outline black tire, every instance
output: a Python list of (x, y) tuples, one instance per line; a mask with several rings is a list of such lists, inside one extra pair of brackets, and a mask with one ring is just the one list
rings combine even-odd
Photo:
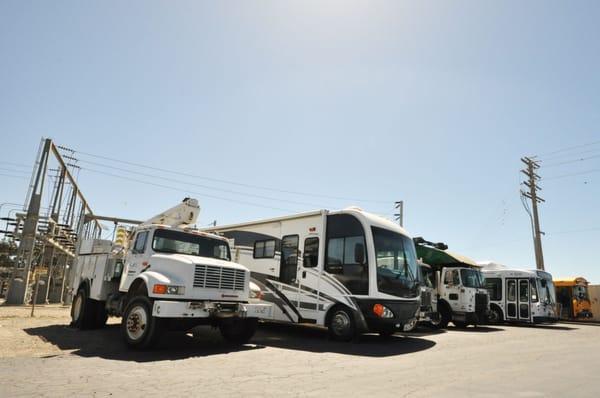
[(153, 303), (147, 296), (138, 296), (130, 300), (126, 307), (122, 318), (121, 327), (122, 336), (129, 347), (136, 349), (145, 349), (153, 347), (158, 341), (162, 333), (161, 319), (152, 316)]
[(499, 324), (503, 322), (503, 317), (502, 310), (495, 306), (491, 306), (487, 321), (491, 324)]
[(89, 298), (86, 289), (82, 287), (78, 291), (72, 302), (71, 311), (71, 320), (72, 318), (71, 326), (72, 326), (81, 330), (94, 328), (96, 324), (97, 308), (97, 301), (93, 300)]
[(103, 301), (96, 301), (97, 307), (96, 311), (95, 324), (94, 326), (97, 328), (103, 328), (106, 324), (108, 317), (108, 315), (105, 307), (106, 303)]
[(352, 341), (356, 336), (356, 328), (353, 315), (350, 310), (344, 307), (335, 307), (332, 311), (329, 317), (328, 324), (328, 328), (331, 339), (338, 341)]
[(453, 321), (454, 324), (456, 328), (463, 329), (465, 329), (470, 325), (466, 322), (456, 321)]
[(442, 304), (438, 305), (439, 319), (440, 319), (438, 323), (429, 323), (430, 326), (435, 329), (443, 329), (447, 328), (448, 324), (451, 320), (451, 313), (449, 309), (446, 305)]
[(219, 325), (220, 332), (225, 340), (230, 343), (238, 345), (246, 344), (254, 335), (256, 331), (258, 323), (258, 319), (254, 318), (249, 319), (239, 318), (224, 319)]

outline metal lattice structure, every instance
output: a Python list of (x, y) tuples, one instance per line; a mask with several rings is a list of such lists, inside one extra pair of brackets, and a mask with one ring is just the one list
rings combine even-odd
[(102, 226), (98, 221), (85, 222), (86, 215), (94, 215), (74, 176), (78, 167), (70, 149), (55, 145), (51, 139), (43, 139), (34, 167), (25, 205), (23, 211), (8, 219), (8, 226), (13, 227), (12, 231), (4, 231), (7, 237), (18, 243), (17, 254), (6, 297), (6, 304), (17, 304), (57, 302), (65, 302), (65, 292), (68, 288), (68, 272), (72, 265), (77, 243), (80, 238), (97, 238), (101, 236)]

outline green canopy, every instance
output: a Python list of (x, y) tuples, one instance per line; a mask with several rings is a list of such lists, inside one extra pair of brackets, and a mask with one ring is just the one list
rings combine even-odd
[(423, 260), (423, 262), (432, 266), (463, 266), (480, 267), (477, 263), (468, 257), (456, 254), (443, 250), (424, 245), (418, 244), (416, 246), (417, 257)]

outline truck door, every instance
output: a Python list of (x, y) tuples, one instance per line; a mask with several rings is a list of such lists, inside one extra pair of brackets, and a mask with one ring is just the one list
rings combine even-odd
[(444, 287), (444, 292), (443, 296), (451, 306), (452, 311), (463, 311), (465, 310), (460, 308), (460, 277), (458, 269), (446, 269), (443, 277)]
[(519, 315), (518, 313), (519, 320), (528, 321), (530, 318), (530, 283), (528, 279), (519, 279), (519, 293), (518, 297), (519, 305)]
[(134, 238), (132, 247), (129, 248), (125, 260), (125, 265), (121, 279), (120, 288), (121, 291), (126, 291), (135, 278), (144, 268), (143, 261), (145, 257), (145, 252), (147, 248), (149, 231), (146, 230), (137, 232)]
[(507, 320), (515, 320), (518, 318), (517, 311), (517, 283), (516, 279), (506, 279), (506, 313), (505, 315)]

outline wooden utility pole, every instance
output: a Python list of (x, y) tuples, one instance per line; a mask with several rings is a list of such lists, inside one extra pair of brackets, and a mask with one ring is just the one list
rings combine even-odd
[(521, 195), (531, 200), (531, 212), (534, 246), (536, 262), (536, 268), (539, 270), (545, 270), (543, 255), (541, 236), (543, 233), (540, 229), (540, 225), (538, 211), (538, 204), (546, 201), (537, 195), (537, 191), (542, 189), (536, 184), (541, 178), (535, 171), (540, 167), (538, 162), (531, 158), (525, 157), (520, 160), (526, 165), (525, 169), (520, 171), (528, 178), (524, 183), (528, 190), (521, 190)]

